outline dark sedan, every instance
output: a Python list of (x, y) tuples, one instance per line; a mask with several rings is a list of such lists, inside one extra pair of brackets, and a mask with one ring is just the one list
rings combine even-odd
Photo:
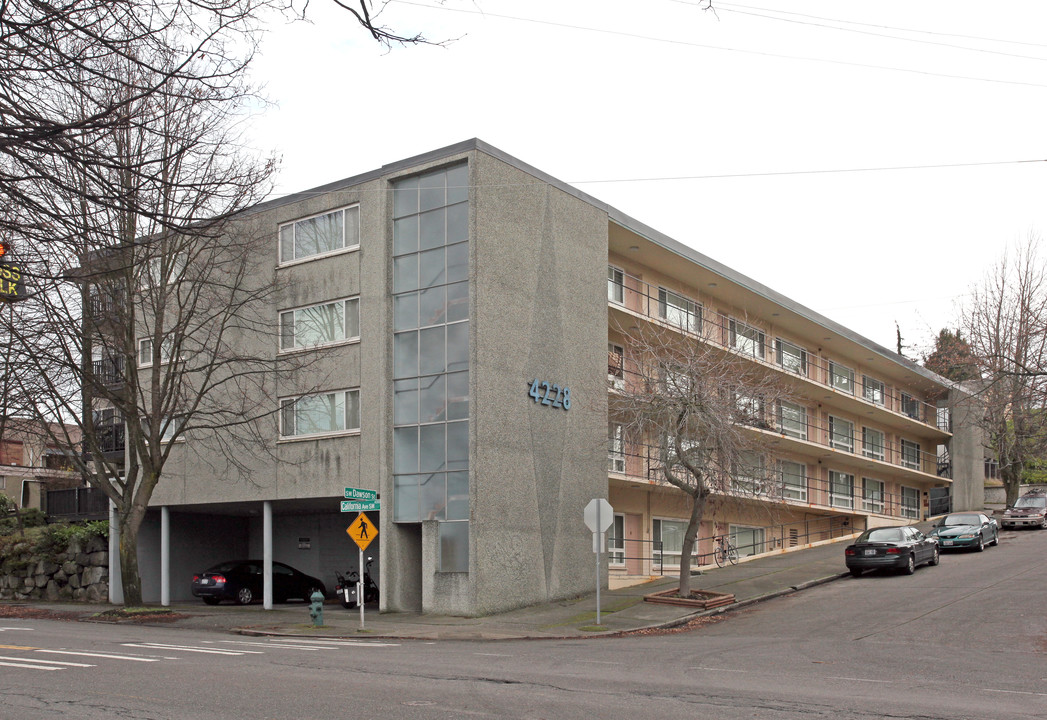
[(1002, 524), (1004, 528), (1032, 527), (1042, 529), (1047, 529), (1047, 495), (1041, 492), (1030, 492), (1020, 497), (1013, 506), (1006, 509), (1003, 515)]
[[(192, 585), (192, 595), (211, 605), (217, 605), (223, 600), (230, 600), (246, 605), (263, 596), (263, 564), (261, 560), (238, 560), (221, 563), (193, 576)], [(273, 601), (282, 602), (292, 598), (298, 598), (308, 601), (315, 588), (326, 595), (325, 585), (319, 580), (282, 563), (272, 562)]]
[(925, 563), (936, 566), (939, 562), (939, 547), (936, 539), (925, 535), (915, 527), (907, 526), (895, 526), (870, 529), (861, 534), (854, 543), (845, 549), (845, 562), (852, 576), (857, 577), (865, 570), (887, 568), (901, 569), (907, 574), (913, 574), (917, 566)]
[(969, 548), (982, 552), (987, 544), (994, 546), (999, 544), (998, 526), (996, 520), (981, 513), (964, 512), (950, 514), (935, 523), (930, 535), (937, 537), (941, 549), (956, 548)]

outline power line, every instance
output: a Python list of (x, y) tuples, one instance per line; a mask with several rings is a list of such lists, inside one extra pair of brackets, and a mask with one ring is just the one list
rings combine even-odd
[(894, 66), (879, 65), (867, 63), (753, 50), (656, 37), (626, 32), (530, 18), (451, 7), (430, 5), (409, 0), (389, 0), (392, 2), (434, 10), (491, 17), (500, 19), (609, 35), (682, 46), (775, 58), (834, 64), (849, 67), (899, 72), (934, 77), (1021, 86), (1047, 88), (1047, 84), (994, 78), (945, 73)]

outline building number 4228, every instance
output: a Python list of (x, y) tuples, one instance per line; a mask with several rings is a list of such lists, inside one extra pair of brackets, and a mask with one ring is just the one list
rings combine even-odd
[(569, 410), (571, 406), (571, 397), (569, 388), (543, 381), (535, 378), (531, 383), (528, 395), (537, 403), (548, 406)]

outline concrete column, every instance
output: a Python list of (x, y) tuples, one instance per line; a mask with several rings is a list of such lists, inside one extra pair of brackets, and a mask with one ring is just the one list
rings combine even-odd
[(115, 505), (110, 499), (109, 526), (109, 600), (111, 604), (123, 604), (124, 600), (122, 586), (122, 576), (120, 563), (119, 548), (120, 537), (118, 519)]
[(165, 607), (170, 606), (170, 532), (169, 509), (167, 506), (161, 506), (161, 513), (160, 544), (160, 561), (161, 605)]
[(272, 506), (270, 501), (263, 501), (263, 608), (270, 611), (273, 607), (272, 559)]

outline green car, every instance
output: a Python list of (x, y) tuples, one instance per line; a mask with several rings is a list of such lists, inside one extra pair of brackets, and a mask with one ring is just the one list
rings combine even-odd
[(964, 512), (950, 514), (935, 522), (930, 535), (937, 538), (941, 549), (966, 548), (982, 551), (986, 545), (999, 545), (998, 526), (996, 520), (982, 513)]

